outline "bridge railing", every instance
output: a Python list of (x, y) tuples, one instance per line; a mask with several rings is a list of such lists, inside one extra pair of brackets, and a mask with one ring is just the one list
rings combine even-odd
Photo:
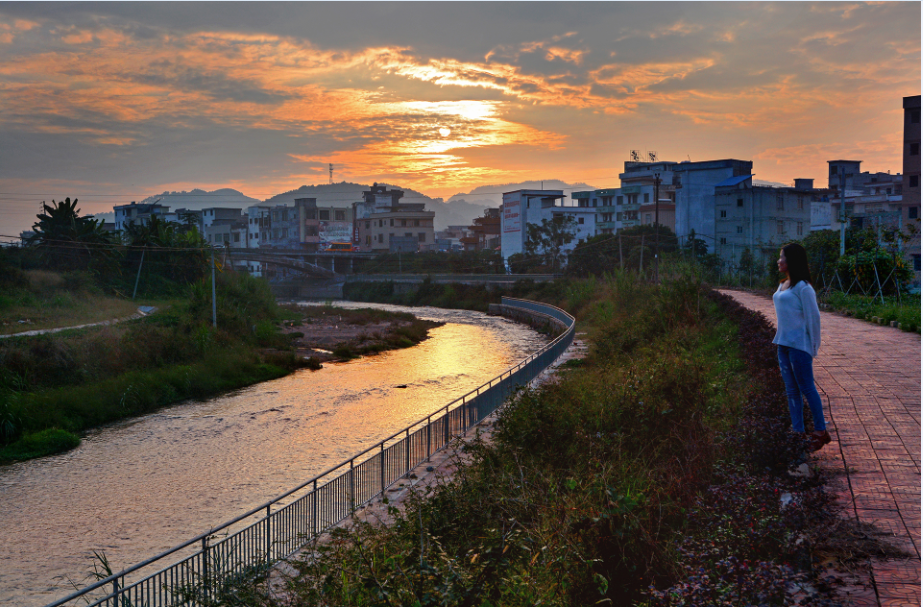
[(561, 309), (546, 304), (504, 297), (503, 305), (541, 314), (556, 320), (565, 331), (540, 350), (488, 382), (446, 405), (438, 411), (394, 434), (346, 461), (325, 471), (295, 488), (237, 517), (150, 559), (105, 578), (47, 606), (56, 607), (67, 605), (157, 607), (190, 606), (219, 601), (223, 591), (236, 581), (245, 579), (288, 557), (351, 515), (354, 511), (385, 493), (393, 484), (501, 406), (521, 386), (526, 385), (563, 353), (572, 342), (574, 335), (574, 318)]

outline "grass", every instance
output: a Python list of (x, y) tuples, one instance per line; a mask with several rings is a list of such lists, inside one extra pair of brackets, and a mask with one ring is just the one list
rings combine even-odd
[(139, 305), (158, 305), (151, 302), (133, 301), (105, 294), (93, 286), (92, 281), (81, 274), (63, 274), (42, 270), (31, 270), (23, 272), (25, 280), (17, 286), (7, 287), (0, 296), (0, 336), (27, 331), (79, 325), (126, 317), (136, 312)]
[(880, 298), (855, 294), (846, 294), (834, 291), (822, 299), (822, 303), (827, 303), (835, 310), (843, 312), (860, 319), (870, 320), (874, 317), (880, 318), (883, 322), (888, 323), (895, 321), (899, 322), (903, 331), (921, 333), (921, 304), (920, 295), (885, 296), (884, 301)]

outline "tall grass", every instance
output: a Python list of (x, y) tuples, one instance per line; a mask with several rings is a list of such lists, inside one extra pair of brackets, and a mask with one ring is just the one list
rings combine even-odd
[(857, 318), (868, 320), (877, 317), (888, 323), (896, 320), (904, 331), (920, 333), (921, 329), (921, 304), (920, 295), (884, 296), (884, 301), (878, 297), (855, 294), (847, 294), (837, 291), (832, 291), (827, 295), (820, 297), (821, 301), (831, 306), (834, 310), (846, 312)]

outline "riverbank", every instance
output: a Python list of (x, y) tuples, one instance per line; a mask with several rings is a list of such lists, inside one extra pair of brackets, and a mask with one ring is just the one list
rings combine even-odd
[(161, 309), (156, 314), (113, 325), (84, 328), (43, 335), (11, 336), (0, 341), (0, 465), (65, 451), (79, 445), (81, 433), (111, 422), (147, 414), (169, 405), (189, 399), (203, 399), (283, 376), (299, 368), (319, 369), (324, 360), (342, 360), (390, 349), (409, 347), (425, 339), (435, 323), (417, 319), (411, 315), (380, 312), (337, 312), (337, 318), (346, 317), (346, 322), (316, 323), (331, 311), (326, 308), (278, 307), (265, 282), (244, 275), (227, 273), (218, 276), (217, 328), (211, 326), (210, 290), (203, 284), (193, 285), (189, 298), (159, 301)]
[[(402, 511), (382, 504), (391, 524), (382, 526), (358, 520), (313, 547), (309, 558), (292, 562), (293, 574), (285, 593), (291, 605), (437, 604), (550, 605), (595, 604), (637, 605), (718, 604), (730, 597), (741, 604), (783, 603), (800, 588), (804, 599), (820, 604), (834, 592), (820, 577), (819, 559), (856, 564), (870, 548), (824, 535), (834, 513), (820, 476), (788, 475), (798, 464), (805, 444), (792, 433), (766, 321), (691, 281), (682, 279), (656, 287), (635, 282), (630, 276), (618, 275), (574, 287), (555, 303), (577, 316), (591, 346), (585, 362), (569, 366), (558, 382), (540, 390), (526, 391), (500, 413), (491, 442), (473, 441), (452, 477), (412, 496)], [(253, 604), (265, 604), (259, 586), (250, 588)]]

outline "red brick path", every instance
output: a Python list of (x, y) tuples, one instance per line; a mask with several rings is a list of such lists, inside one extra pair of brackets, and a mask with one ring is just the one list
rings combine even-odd
[[(822, 345), (814, 363), (815, 379), (825, 406), (825, 418), (833, 441), (817, 454), (820, 465), (845, 474), (846, 483), (840, 488), (838, 496), (850, 514), (884, 532), (893, 534), (889, 541), (910, 554), (912, 559), (872, 560), (873, 591), (850, 593), (855, 605), (916, 606), (921, 605), (920, 558), (921, 522), (921, 437), (920, 414), (921, 392), (921, 339), (919, 335), (821, 311)], [(739, 291), (722, 291), (750, 309), (760, 311), (774, 324), (775, 312), (770, 298)]]

